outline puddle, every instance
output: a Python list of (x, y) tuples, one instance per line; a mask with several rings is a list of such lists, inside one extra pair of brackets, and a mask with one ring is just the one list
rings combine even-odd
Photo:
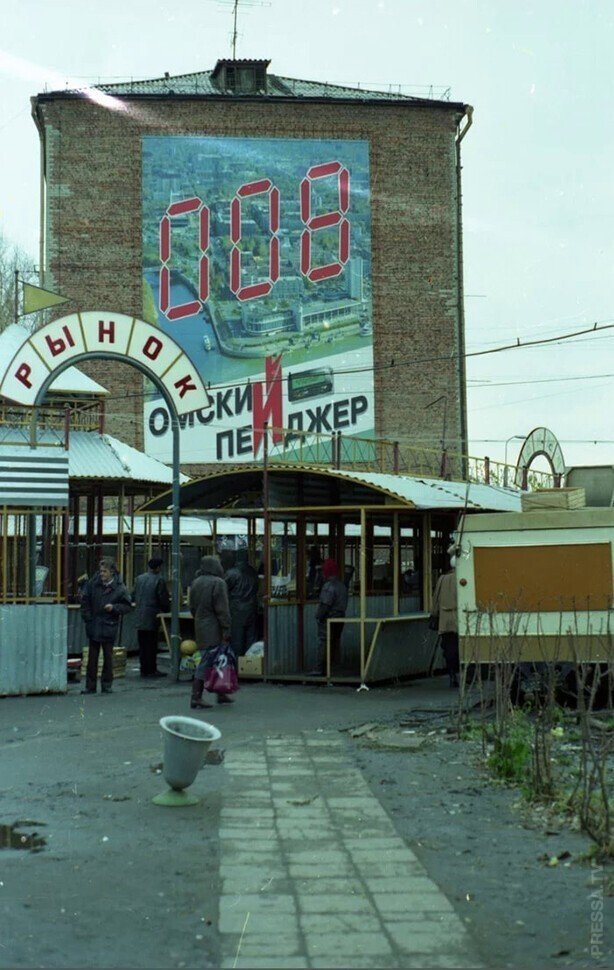
[(18, 825), (29, 825), (33, 824), (40, 825), (45, 823), (32, 823), (25, 820), (20, 822), (16, 822), (11, 825), (7, 824), (0, 824), (0, 850), (5, 849), (23, 849), (33, 851), (41, 851), (46, 844), (46, 839), (34, 831), (30, 833), (18, 830)]

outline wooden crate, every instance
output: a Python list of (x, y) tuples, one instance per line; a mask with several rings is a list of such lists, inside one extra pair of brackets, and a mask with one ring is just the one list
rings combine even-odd
[(583, 487), (540, 489), (533, 492), (521, 493), (521, 511), (546, 510), (572, 510), (586, 507), (585, 490)]
[[(118, 678), (125, 677), (126, 673), (127, 652), (125, 648), (119, 647), (113, 647), (113, 678)], [(85, 646), (83, 650), (81, 669), (81, 676), (85, 677), (87, 667), (89, 652), (89, 647)], [(103, 657), (102, 649), (99, 654), (98, 665), (98, 674), (100, 675), (102, 669)]]

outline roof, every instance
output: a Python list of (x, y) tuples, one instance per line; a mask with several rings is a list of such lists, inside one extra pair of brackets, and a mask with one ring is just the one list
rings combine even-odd
[[(107, 390), (76, 367), (70, 366), (55, 379), (49, 388), (51, 392), (66, 394), (84, 394), (107, 395)], [(0, 332), (0, 383), (14, 356), (19, 350), (23, 343), (31, 336), (31, 332), (18, 324), (11, 324)]]
[[(354, 86), (331, 84), (314, 81), (279, 76), (266, 72), (266, 91), (246, 92), (225, 89), (221, 85), (223, 74), (218, 67), (225, 64), (268, 65), (268, 60), (245, 59), (236, 61), (219, 61), (215, 69), (173, 76), (166, 75), (162, 77), (143, 80), (133, 80), (95, 85), (93, 89), (116, 97), (129, 96), (148, 96), (223, 97), (244, 99), (257, 98), (316, 100), (335, 100), (364, 102), (422, 104), (437, 105), (464, 110), (465, 105), (449, 101), (449, 89), (441, 86), (441, 97), (432, 96), (437, 89), (425, 86), (431, 96), (421, 97), (403, 94), (398, 91), (380, 91)], [(84, 94), (86, 90), (77, 88), (46, 93), (38, 96), (41, 100)]]
[[(535, 509), (530, 511), (493, 515), (483, 514), (470, 516), (463, 528), (468, 532), (522, 532), (523, 540), (528, 540), (528, 533), (550, 529), (565, 530), (614, 529), (614, 508), (600, 507), (585, 507), (578, 509)], [(586, 541), (586, 537), (577, 535), (577, 541)]]
[[(402, 505), (409, 509), (505, 511), (520, 511), (520, 490), (487, 485), (406, 476), (291, 465), (281, 467), (276, 465), (268, 469), (270, 510), (280, 509), (348, 506), (346, 507)], [(246, 466), (212, 473), (184, 484), (181, 489), (181, 508), (187, 511), (226, 509), (262, 509), (263, 469)], [(172, 501), (169, 491), (146, 503), (140, 511), (165, 511)]]
[(388, 474), (339, 471), (335, 473), (371, 485), (377, 489), (382, 489), (422, 509), (450, 508), (461, 509), (465, 508), (498, 511), (519, 511), (521, 506), (520, 490), (485, 484), (450, 481)]
[[(95, 432), (74, 431), (70, 433), (68, 453), (69, 462), (68, 473), (71, 484), (78, 480), (114, 481), (120, 483), (142, 483), (146, 485), (169, 485), (173, 482), (171, 468), (109, 435)], [(28, 440), (28, 433), (22, 430), (0, 425), (0, 458), (18, 455), (25, 451), (22, 445), (16, 445), (14, 440)], [(36, 435), (40, 445), (55, 445), (55, 454), (64, 454), (63, 449), (56, 446), (63, 440), (60, 433), (50, 429), (40, 429)], [(182, 481), (188, 481), (187, 476), (181, 475)]]

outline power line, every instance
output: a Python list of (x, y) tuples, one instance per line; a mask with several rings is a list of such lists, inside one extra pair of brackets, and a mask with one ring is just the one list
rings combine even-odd
[(575, 377), (570, 376), (542, 379), (532, 379), (521, 381), (495, 382), (486, 382), (474, 385), (467, 389), (474, 390), (519, 385), (525, 385), (566, 382), (573, 381), (584, 381), (608, 378), (614, 378), (614, 373), (610, 374), (580, 375)]
[[(402, 367), (443, 361), (454, 362), (461, 357), (468, 358), (504, 352), (509, 350), (528, 349), (538, 346), (567, 341), (575, 337), (600, 331), (614, 329), (614, 324), (606, 324), (600, 325), (596, 322), (593, 327), (568, 334), (563, 334), (550, 338), (542, 338), (522, 343), (518, 338), (516, 343), (504, 345), (491, 349), (466, 353), (462, 355), (440, 355), (429, 357), (392, 359), (389, 363), (384, 364), (351, 368), (342, 368), (332, 371), (337, 376), (362, 373), (374, 373), (386, 370), (395, 370)], [(151, 399), (158, 396), (158, 392), (131, 392), (124, 394), (124, 399)], [(207, 386), (209, 391), (224, 390), (228, 387), (237, 388), (247, 386), (253, 382), (249, 379), (216, 388), (209, 381)], [(283, 376), (278, 379), (284, 382), (289, 381), (289, 376)]]

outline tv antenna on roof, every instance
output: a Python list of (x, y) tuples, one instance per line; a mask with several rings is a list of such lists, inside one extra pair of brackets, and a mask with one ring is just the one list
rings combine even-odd
[(218, 0), (219, 4), (226, 7), (232, 7), (233, 19), (232, 44), (232, 59), (236, 61), (236, 49), (238, 34), (237, 24), (238, 20), (238, 13), (239, 7), (262, 7), (271, 6), (271, 3), (266, 0)]

